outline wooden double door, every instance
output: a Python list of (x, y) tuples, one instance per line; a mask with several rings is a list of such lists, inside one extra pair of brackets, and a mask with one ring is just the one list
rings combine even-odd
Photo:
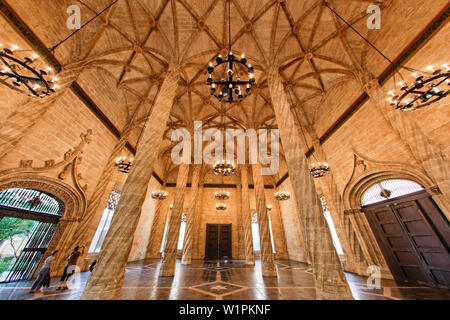
[(449, 252), (450, 234), (449, 222), (426, 191), (412, 194), (362, 208), (379, 244), (380, 248), (395, 279), (399, 282), (403, 282), (443, 287), (450, 287), (450, 256)]
[(205, 259), (205, 260), (232, 259), (232, 239), (231, 224), (224, 225), (222, 224), (207, 224), (206, 233)]

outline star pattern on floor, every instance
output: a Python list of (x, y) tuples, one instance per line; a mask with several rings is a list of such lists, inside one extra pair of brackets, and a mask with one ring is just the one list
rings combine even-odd
[(226, 296), (249, 289), (245, 287), (220, 281), (217, 281), (212, 283), (206, 283), (191, 287), (189, 289), (196, 291), (209, 295), (213, 297), (217, 300), (222, 300)]
[[(315, 299), (314, 277), (309, 266), (300, 262), (288, 261), (276, 261), (278, 278), (263, 278), (260, 272), (260, 261), (254, 266), (247, 266), (244, 261), (235, 261), (228, 263), (194, 262), (190, 265), (182, 265), (180, 261), (177, 262), (177, 271), (174, 277), (160, 277), (159, 272), (161, 261), (154, 259), (129, 263), (122, 289), (122, 299), (135, 300), (249, 300), (273, 299), (304, 300)], [(354, 298), (358, 300), (391, 300), (450, 299), (449, 291), (427, 287), (415, 286), (402, 287), (390, 280), (382, 280), (382, 287), (378, 289), (368, 289), (366, 285), (366, 278), (346, 273)], [(52, 285), (41, 293), (32, 295), (28, 293), (33, 281), (27, 281), (0, 285), (0, 300), (79, 300), (90, 273), (85, 272), (80, 274), (80, 288), (73, 288), (65, 292), (56, 291), (57, 278), (52, 279)]]

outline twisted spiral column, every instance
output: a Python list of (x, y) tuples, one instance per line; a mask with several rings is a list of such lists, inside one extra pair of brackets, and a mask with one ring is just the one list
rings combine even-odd
[(267, 210), (267, 206), (265, 194), (263, 177), (261, 175), (261, 165), (258, 163), (252, 165), (252, 169), (256, 203), (256, 209), (257, 211), (260, 240), (261, 259), (262, 275), (265, 277), (276, 277), (277, 275), (272, 249), (271, 237)]
[(200, 175), (202, 170), (202, 165), (194, 165), (193, 168), (192, 182), (191, 197), (188, 209), (187, 216), (187, 221), (183, 246), (182, 260), (182, 264), (191, 264), (192, 257), (193, 243), (193, 232), (195, 223), (198, 219), (199, 214), (199, 210), (197, 210), (197, 206), (199, 198), (200, 190), (198, 190), (204, 187), (199, 188)]
[(180, 164), (177, 179), (173, 207), (171, 216), (170, 216), (166, 242), (164, 250), (164, 254), (161, 267), (160, 275), (170, 277), (174, 276), (176, 264), (177, 250), (179, 237), (179, 233), (181, 224), (183, 209), (186, 185), (189, 173), (189, 164), (182, 163)]
[(250, 211), (249, 191), (248, 186), (248, 166), (244, 165), (240, 166), (241, 177), (242, 191), (241, 189), (242, 194), (241, 198), (242, 202), (242, 216), (244, 231), (245, 245), (245, 249), (246, 265), (255, 265), (255, 258), (253, 244), (251, 220)]
[(150, 231), (150, 234), (146, 250), (145, 259), (160, 258), (160, 254), (161, 244), (163, 237), (165, 222), (167, 221), (167, 217), (169, 212), (169, 201), (165, 200), (161, 201), (158, 201), (155, 212)]
[(279, 130), (287, 165), (300, 215), (301, 222), (310, 252), (315, 281), (317, 299), (353, 299), (347, 283), (337, 254), (333, 245), (331, 235), (322, 212), (322, 207), (316, 191), (313, 179), (309, 172), (309, 167), (295, 123), (277, 66), (273, 66), (268, 74), (268, 84), (272, 102)]
[(120, 200), (104, 242), (96, 267), (90, 276), (81, 297), (82, 300), (98, 299), (102, 300), (119, 299), (124, 276), (125, 268), (132, 245), (133, 238), (140, 216), (143, 203), (145, 199), (149, 182), (152, 176), (152, 171), (158, 155), (158, 150), (162, 142), (163, 136), (173, 103), (180, 78), (180, 67), (176, 65), (171, 65), (154, 104), (153, 110), (145, 126), (133, 166), (122, 191)]

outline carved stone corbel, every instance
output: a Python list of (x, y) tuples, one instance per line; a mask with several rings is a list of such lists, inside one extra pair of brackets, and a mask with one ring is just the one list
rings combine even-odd
[(431, 195), (442, 195), (442, 192), (438, 185), (434, 185), (430, 187), (425, 190)]
[(20, 168), (31, 168), (33, 164), (33, 160), (21, 160), (20, 163)]
[(59, 173), (58, 178), (62, 180), (65, 180), (69, 174), (72, 167), (72, 163), (71, 163), (67, 165), (66, 165), (63, 170), (63, 171)]

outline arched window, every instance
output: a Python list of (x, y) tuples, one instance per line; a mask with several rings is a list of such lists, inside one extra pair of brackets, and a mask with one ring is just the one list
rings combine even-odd
[(120, 198), (120, 194), (114, 191), (111, 194), (106, 207), (103, 213), (102, 217), (98, 226), (95, 234), (90, 246), (89, 251), (91, 253), (96, 253), (100, 252), (102, 245), (108, 231), (116, 208), (118, 204)]
[(182, 217), (182, 219), (180, 227), (179, 237), (177, 249), (180, 250), (184, 249), (183, 248), (184, 239), (186, 226), (186, 216), (183, 212)]
[(320, 198), (324, 215), (324, 216), (326, 220), (332, 237), (333, 244), (335, 248), (338, 255), (344, 255), (335, 227), (334, 223), (331, 216), (328, 206), (326, 202), (325, 197)]
[(61, 210), (59, 202), (53, 197), (41, 191), (29, 189), (16, 188), (12, 188), (2, 191), (0, 194), (0, 205), (6, 207), (17, 209), (21, 209), (27, 211), (56, 215), (62, 215)]
[[(182, 213), (182, 220), (181, 222), (179, 235), (177, 248), (178, 250), (182, 250), (183, 248), (186, 225), (186, 221), (187, 222), (185, 213)], [(161, 244), (160, 253), (163, 253), (166, 241), (167, 241), (167, 237), (169, 220), (169, 215), (166, 220), (165, 229), (164, 228), (163, 238)]]
[[(257, 213), (255, 213), (252, 217), (252, 227), (253, 247), (254, 251), (260, 251), (260, 241), (259, 226), (258, 222)], [(276, 253), (275, 248), (272, 230), (271, 224), (270, 215), (268, 214), (269, 227), (271, 239), (272, 251), (274, 253)]]
[(367, 190), (364, 193), (361, 201), (363, 206), (372, 204), (395, 198), (412, 193), (420, 191), (424, 189), (422, 186), (415, 182), (409, 180), (397, 179), (392, 179), (380, 182), (373, 185)]

